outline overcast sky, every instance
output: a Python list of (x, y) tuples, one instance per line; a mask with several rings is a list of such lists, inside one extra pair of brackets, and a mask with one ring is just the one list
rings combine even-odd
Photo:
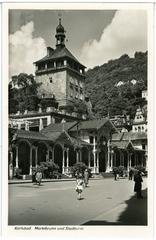
[(75, 56), (78, 60), (88, 68), (103, 64), (109, 60), (117, 58), (126, 53), (132, 57), (135, 51), (147, 51), (147, 25), (146, 12), (143, 10), (120, 10), (116, 11), (110, 10), (80, 10), (82, 11), (74, 10), (57, 11), (51, 10), (10, 10), (9, 18), (10, 64), (10, 76), (21, 72), (32, 73), (34, 74), (34, 69), (33, 62), (43, 57), (46, 53), (46, 47), (49, 46), (55, 48), (55, 34), (58, 23), (58, 14), (62, 13), (62, 24), (66, 31), (66, 46)]

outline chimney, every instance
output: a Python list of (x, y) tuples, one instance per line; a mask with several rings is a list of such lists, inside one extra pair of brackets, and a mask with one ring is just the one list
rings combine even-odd
[(48, 57), (51, 56), (54, 50), (53, 48), (49, 47), (47, 47), (47, 55)]

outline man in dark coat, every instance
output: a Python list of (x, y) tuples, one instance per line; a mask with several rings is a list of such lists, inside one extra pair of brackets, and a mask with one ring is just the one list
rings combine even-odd
[(114, 168), (113, 171), (114, 176), (114, 180), (117, 180), (118, 169), (116, 168)]
[(134, 188), (134, 192), (138, 193), (137, 194), (137, 198), (143, 198), (142, 195), (141, 191), (142, 187), (142, 184), (143, 180), (141, 175), (141, 171), (137, 171), (139, 172), (135, 175), (134, 176), (134, 181), (135, 183)]
[(134, 170), (130, 169), (129, 174), (129, 180), (132, 180), (133, 176), (133, 171)]

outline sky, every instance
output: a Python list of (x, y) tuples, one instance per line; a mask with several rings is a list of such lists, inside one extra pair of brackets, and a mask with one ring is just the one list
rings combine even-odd
[(9, 15), (9, 62), (10, 76), (24, 72), (34, 74), (34, 67), (33, 62), (40, 59), (46, 55), (46, 47), (49, 46), (55, 48), (56, 41), (55, 36), (56, 28), (58, 24), (59, 15), (61, 14), (62, 24), (66, 31), (66, 46), (77, 59), (88, 68), (92, 68), (105, 63), (112, 59), (116, 59), (122, 55), (127, 54), (132, 57), (136, 51), (147, 51), (147, 20), (146, 11), (142, 10), (65, 10), (61, 11), (53, 10), (10, 10)]

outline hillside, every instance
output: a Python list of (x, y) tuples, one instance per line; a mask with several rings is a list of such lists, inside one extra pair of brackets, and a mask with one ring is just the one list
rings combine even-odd
[(93, 106), (93, 110), (96, 116), (99, 117), (105, 116), (109, 113), (110, 116), (121, 114), (129, 114), (133, 119), (137, 106), (139, 105), (143, 106), (145, 103), (141, 96), (141, 91), (147, 89), (147, 52), (144, 53), (140, 52), (136, 52), (133, 59), (126, 54), (120, 57), (119, 59), (111, 60), (107, 63), (103, 64), (102, 66), (98, 66), (92, 69), (89, 69), (86, 73), (86, 92), (88, 96), (89, 96)]

